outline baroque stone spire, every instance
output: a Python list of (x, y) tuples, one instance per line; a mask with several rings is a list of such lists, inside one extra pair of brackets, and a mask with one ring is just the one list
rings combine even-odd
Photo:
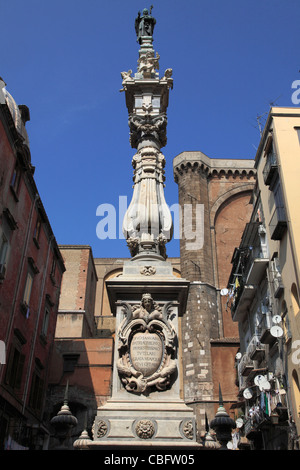
[(173, 86), (172, 69), (167, 69), (163, 77), (159, 79), (159, 55), (153, 50), (153, 32), (156, 21), (151, 14), (152, 6), (149, 11), (145, 8), (142, 13), (139, 12), (135, 22), (135, 28), (139, 45), (140, 45), (137, 71), (133, 76), (131, 70), (121, 73), (123, 87), (121, 91), (125, 91), (126, 105), (128, 110), (131, 147), (137, 150), (133, 157), (132, 164), (134, 171), (133, 179), (134, 183), (132, 199), (124, 218), (122, 229), (131, 253), (131, 257), (156, 256), (165, 259), (166, 253), (165, 244), (172, 239), (173, 225), (171, 214), (164, 195), (164, 177), (165, 158), (160, 149), (166, 145), (167, 110), (169, 91)]

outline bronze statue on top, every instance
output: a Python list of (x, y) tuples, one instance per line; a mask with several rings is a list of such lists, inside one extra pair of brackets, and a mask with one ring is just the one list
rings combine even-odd
[(138, 12), (138, 15), (135, 21), (135, 29), (137, 37), (137, 41), (141, 44), (142, 40), (141, 38), (144, 36), (148, 37), (152, 37), (153, 35), (154, 27), (156, 23), (156, 22), (155, 18), (151, 16), (151, 13), (153, 6), (151, 6), (149, 12), (147, 8), (143, 10), (142, 17), (140, 12)]

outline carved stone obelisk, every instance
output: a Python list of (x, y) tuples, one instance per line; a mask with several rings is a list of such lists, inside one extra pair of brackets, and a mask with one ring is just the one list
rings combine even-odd
[(172, 218), (164, 196), (164, 174), (165, 158), (160, 149), (166, 145), (167, 111), (169, 92), (173, 85), (172, 70), (168, 69), (161, 79), (158, 74), (159, 58), (153, 48), (153, 32), (156, 21), (149, 10), (145, 9), (136, 19), (135, 26), (139, 47), (138, 70), (133, 76), (131, 71), (122, 73), (122, 83), (128, 109), (131, 147), (137, 150), (132, 161), (134, 172), (134, 184), (132, 200), (124, 217), (123, 232), (130, 250), (131, 258), (123, 264), (123, 274), (106, 282), (111, 309), (116, 318), (116, 330), (112, 395), (106, 404), (98, 409), (93, 429), (93, 441), (89, 447), (113, 446), (156, 447), (192, 447), (196, 445), (195, 421), (192, 410), (182, 401), (182, 387), (180, 321), (185, 311), (189, 282), (174, 275), (171, 263), (166, 260), (166, 244), (172, 237)]

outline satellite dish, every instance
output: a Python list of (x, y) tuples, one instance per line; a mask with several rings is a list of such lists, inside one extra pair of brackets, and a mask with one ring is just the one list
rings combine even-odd
[(280, 315), (274, 315), (272, 318), (273, 323), (278, 324), (282, 321), (280, 320), (282, 320)]
[(252, 389), (246, 388), (243, 392), (243, 394), (244, 398), (249, 399), (251, 399), (253, 395), (252, 391), (250, 390)]
[(283, 334), (283, 330), (280, 326), (276, 325), (275, 325), (271, 327), (270, 332), (272, 336), (277, 338), (282, 336)]
[(264, 381), (259, 384), (259, 387), (260, 391), (270, 390), (271, 386), (269, 382), (265, 379)]
[(266, 380), (264, 376), (259, 374), (260, 375), (257, 375), (254, 379), (254, 381), (255, 385), (260, 386), (260, 384)]
[(237, 360), (240, 360), (242, 356), (243, 355), (239, 352), (238, 352), (235, 357)]
[(226, 288), (221, 289), (221, 293), (220, 291), (222, 297), (223, 296), (224, 296), (228, 294), (228, 289)]
[(243, 419), (239, 418), (236, 420), (236, 424), (237, 428), (241, 428), (244, 424)]

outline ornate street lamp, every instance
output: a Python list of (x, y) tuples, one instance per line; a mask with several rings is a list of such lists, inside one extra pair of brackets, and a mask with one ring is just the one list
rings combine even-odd
[(77, 418), (73, 416), (68, 405), (68, 384), (67, 382), (64, 399), (64, 402), (60, 410), (57, 415), (52, 418), (50, 422), (55, 429), (55, 436), (59, 441), (59, 446), (55, 448), (55, 450), (62, 449), (67, 449), (67, 446), (64, 444), (66, 440), (70, 435), (72, 428), (77, 425)]
[(222, 397), (221, 388), (219, 384), (219, 407), (216, 414), (214, 419), (211, 421), (210, 426), (216, 432), (216, 436), (221, 445), (220, 450), (227, 450), (227, 444), (232, 438), (231, 432), (236, 426), (235, 421), (230, 418), (223, 405), (223, 401)]

